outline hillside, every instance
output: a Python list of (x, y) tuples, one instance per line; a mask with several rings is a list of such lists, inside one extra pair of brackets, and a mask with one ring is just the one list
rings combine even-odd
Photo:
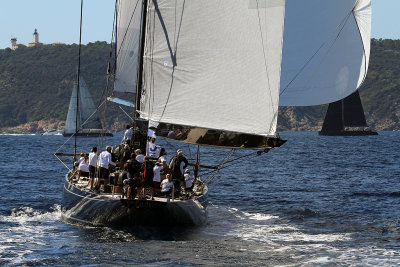
[[(78, 45), (71, 45), (41, 46), (32, 48), (22, 47), (14, 51), (8, 49), (0, 50), (0, 128), (16, 126), (27, 123), (33, 126), (38, 120), (40, 126), (47, 125), (42, 121), (48, 121), (50, 127), (52, 122), (65, 120), (74, 82), (76, 78), (78, 51)], [(106, 85), (106, 74), (110, 45), (105, 42), (97, 42), (82, 46), (81, 73), (89, 88), (94, 99), (98, 99)], [(107, 107), (112, 112), (116, 112), (116, 107)], [(106, 127), (111, 128), (111, 120)], [(63, 126), (57, 122), (56, 126)], [(29, 126), (31, 130), (36, 129)]]
[[(44, 126), (61, 128), (66, 117), (70, 97), (76, 73), (78, 46), (74, 44), (70, 45), (44, 46), (31, 48), (21, 47), (14, 51), (7, 49), (0, 50), (0, 131), (40, 131)], [(377, 40), (373, 39), (369, 72), (365, 81), (359, 91), (364, 105), (367, 121), (371, 127), (380, 130), (387, 130), (400, 129), (400, 40)], [(97, 42), (82, 46), (81, 73), (95, 99), (101, 95), (106, 83), (106, 72), (110, 46), (105, 42)], [(279, 130), (317, 130), (321, 127), (327, 106), (323, 106), (295, 108), (293, 107), (281, 108), (278, 123)], [(116, 106), (107, 106), (107, 111), (113, 113), (117, 119), (107, 121), (107, 128), (115, 130), (122, 129), (122, 125), (128, 121), (127, 116), (122, 114)]]

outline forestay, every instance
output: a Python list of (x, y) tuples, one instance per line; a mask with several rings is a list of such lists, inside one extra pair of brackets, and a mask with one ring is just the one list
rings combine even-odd
[(371, 20), (371, 0), (287, 0), (286, 9), (282, 69), (280, 106), (303, 106), (323, 104), (333, 102), (346, 97), (356, 90), (364, 80), (368, 69), (370, 50)]
[(144, 63), (144, 84), (141, 99), (141, 118), (148, 119), (159, 122), (267, 136), (275, 135), (277, 119), (285, 5), (285, 0), (230, 0), (188, 0), (184, 1), (154, 0), (149, 2)]
[(117, 34), (116, 43), (117, 43), (116, 50), (116, 70), (115, 75), (114, 90), (118, 92), (123, 92), (136, 93), (136, 77), (138, 62), (138, 55), (140, 39), (140, 24), (142, 8), (142, 0), (135, 1), (119, 0), (117, 3)]

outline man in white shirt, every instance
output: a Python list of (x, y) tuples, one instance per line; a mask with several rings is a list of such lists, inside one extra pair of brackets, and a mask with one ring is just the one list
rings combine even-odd
[(193, 187), (193, 185), (194, 177), (190, 174), (190, 170), (186, 168), (184, 176), (185, 182), (185, 192), (187, 191), (191, 191)]
[(160, 188), (161, 186), (161, 195), (166, 197), (170, 195), (173, 189), (174, 183), (172, 182), (171, 175), (169, 174), (167, 174), (167, 179), (164, 179), (161, 183)]
[(157, 161), (160, 162), (161, 162), (165, 161), (167, 165), (170, 161), (169, 156), (168, 156), (166, 151), (165, 148), (161, 148), (160, 153), (160, 155)]
[(159, 192), (161, 179), (161, 173), (160, 173), (164, 168), (164, 166), (167, 166), (165, 162), (157, 162), (154, 167), (153, 170), (154, 175), (153, 178), (153, 187), (155, 191)]
[(131, 141), (132, 135), (133, 130), (131, 126), (132, 125), (127, 124), (126, 127), (126, 128), (122, 141), (122, 143), (129, 144), (130, 144), (130, 139)]
[(82, 158), (84, 159), (81, 161), (75, 162), (76, 169), (73, 175), (79, 174), (78, 175), (78, 179), (75, 181), (79, 181), (81, 177), (87, 177), (89, 176), (88, 161), (88, 157), (89, 156), (85, 155)]
[(92, 147), (91, 151), (89, 154), (89, 181), (88, 186), (90, 183), (90, 189), (93, 189), (93, 185), (95, 177), (97, 161), (98, 159), (97, 151), (97, 147), (95, 146), (93, 147)]
[(99, 185), (100, 182), (103, 178), (104, 182), (104, 186), (108, 184), (109, 174), (109, 169), (110, 165), (115, 166), (117, 165), (112, 160), (111, 151), (112, 147), (111, 146), (107, 146), (106, 149), (106, 151), (101, 152), (99, 156), (98, 155), (98, 160), (97, 164), (100, 169), (99, 179), (97, 184)]
[(143, 162), (144, 164), (144, 156), (145, 155), (141, 154), (141, 150), (140, 149), (136, 149), (135, 152), (135, 156), (136, 154), (135, 160), (142, 164)]

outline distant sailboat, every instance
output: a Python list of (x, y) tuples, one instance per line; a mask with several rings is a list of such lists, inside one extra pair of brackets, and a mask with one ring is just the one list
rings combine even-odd
[[(328, 108), (322, 128), (318, 135), (333, 136), (349, 136), (372, 135), (377, 135), (377, 132), (369, 130), (362, 128), (368, 127), (365, 119), (364, 112), (358, 90), (357, 91), (345, 98), (329, 104)], [(348, 129), (345, 127), (356, 128), (355, 130)]]
[[(102, 125), (91, 96), (84, 80), (80, 77), (79, 96), (78, 94), (79, 101), (79, 105), (77, 105), (77, 84), (74, 84), (73, 91), (72, 93), (67, 116), (66, 123), (63, 134), (63, 136), (67, 137), (72, 135), (93, 137), (98, 136), (112, 136), (112, 133), (107, 132), (103, 129)], [(78, 131), (76, 131), (76, 118), (78, 118)], [(79, 115), (77, 117), (77, 110), (79, 111)]]

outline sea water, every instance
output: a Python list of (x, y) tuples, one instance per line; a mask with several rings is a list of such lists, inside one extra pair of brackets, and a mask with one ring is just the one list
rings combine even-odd
[[(133, 229), (124, 229), (68, 224), (62, 221), (60, 208), (64, 177), (71, 165), (71, 159), (57, 158), (52, 154), (68, 139), (61, 136), (19, 135), (0, 134), (0, 265), (134, 265), (167, 266), (185, 265), (254, 266), (344, 265), (348, 266), (385, 265), (400, 265), (400, 132), (380, 132), (378, 136), (350, 137), (321, 137), (315, 132), (285, 132), (280, 135), (288, 140), (286, 144), (258, 157), (254, 151), (237, 151), (234, 156), (244, 156), (243, 160), (221, 171), (209, 186), (208, 219), (206, 225), (194, 227), (137, 227)], [(205, 149), (205, 163), (221, 156), (221, 150)], [(78, 150), (87, 152), (94, 141), (89, 138), (78, 140)], [(101, 145), (116, 144), (123, 138), (118, 134), (114, 137), (103, 140)], [(58, 152), (72, 152), (74, 142), (72, 138)], [(66, 167), (60, 162), (66, 160)]]

